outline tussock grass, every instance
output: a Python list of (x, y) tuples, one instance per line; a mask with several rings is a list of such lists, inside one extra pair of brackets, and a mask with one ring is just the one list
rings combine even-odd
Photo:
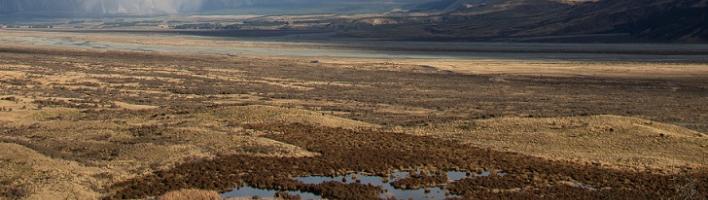
[(668, 169), (672, 167), (703, 167), (708, 166), (708, 136), (702, 133), (681, 127), (637, 118), (608, 115), (597, 116), (544, 118), (523, 118), (515, 117), (470, 121), (459, 121), (451, 123), (440, 124), (416, 130), (417, 134), (456, 139), (475, 146), (505, 151), (510, 151), (552, 159), (599, 163), (622, 167), (641, 168), (653, 168)]
[[(707, 130), (705, 100), (705, 68), (703, 64), (679, 65), (611, 64), (599, 62), (582, 63), (533, 61), (476, 61), (386, 60), (353, 62), (349, 59), (337, 61), (325, 60), (317, 64), (297, 59), (276, 59), (147, 53), (77, 51), (52, 49), (4, 47), (0, 53), (0, 109), (0, 138), (0, 142), (15, 143), (34, 154), (18, 153), (27, 157), (44, 157), (46, 162), (27, 161), (23, 156), (2, 160), (4, 173), (12, 183), (1, 182), (0, 191), (27, 196), (64, 191), (54, 196), (74, 199), (72, 187), (96, 193), (105, 189), (101, 183), (124, 180), (183, 163), (235, 154), (275, 160), (285, 157), (312, 159), (322, 156), (294, 143), (273, 140), (262, 136), (275, 133), (255, 128), (296, 124), (366, 132), (378, 128), (378, 124), (411, 132), (411, 128), (425, 124), (430, 127), (418, 129), (418, 133), (459, 140), (477, 146), (524, 153), (555, 159), (565, 159), (628, 166), (678, 166), (706, 164), (698, 159), (706, 148), (699, 149), (704, 140), (679, 127), (614, 116), (553, 118), (559, 116), (608, 114), (640, 116), (703, 131)], [(72, 170), (55, 173), (53, 168), (42, 168), (48, 163), (68, 163)], [(336, 143), (356, 143), (336, 134)], [(513, 118), (508, 116), (541, 116), (549, 118)], [(16, 179), (26, 179), (33, 184), (14, 183)], [(36, 188), (50, 188), (48, 193)], [(66, 165), (57, 165), (56, 169), (64, 169)], [(34, 187), (49, 184), (56, 187)], [(44, 172), (45, 179), (36, 178)]]
[(349, 128), (353, 129), (358, 128), (371, 128), (376, 126), (376, 125), (359, 121), (333, 116), (317, 112), (300, 109), (257, 105), (245, 106), (231, 107), (226, 109), (213, 111), (195, 115), (201, 123), (208, 123), (223, 120), (241, 125), (246, 124), (286, 124), (297, 123), (333, 127)]
[[(242, 120), (247, 123), (284, 122), (290, 119), (305, 119), (299, 122), (326, 122), (334, 126), (344, 126), (353, 127), (366, 125), (350, 120), (324, 120), (329, 117), (313, 112), (263, 106), (237, 107), (193, 113), (162, 115), (159, 119), (150, 113), (159, 112), (152, 109), (112, 109), (101, 111), (91, 111), (60, 107), (48, 107), (39, 110), (30, 98), (17, 102), (2, 100), (2, 105), (16, 107), (25, 106), (33, 109), (14, 109), (10, 112), (4, 112), (3, 122), (0, 126), (0, 141), (9, 143), (3, 143), (0, 159), (3, 169), (0, 181), (11, 181), (2, 190), (9, 195), (23, 195), (37, 199), (46, 199), (52, 196), (65, 196), (70, 199), (97, 199), (104, 184), (110, 184), (154, 171), (168, 169), (177, 164), (212, 158), (219, 155), (238, 154), (271, 157), (309, 157), (318, 155), (299, 147), (259, 136), (257, 131), (227, 126)], [(47, 181), (40, 181), (44, 169), (50, 170), (52, 178)], [(14, 180), (26, 180), (26, 182), (14, 182)], [(217, 124), (206, 123), (212, 120)]]
[(159, 197), (158, 200), (221, 200), (220, 196), (217, 192), (213, 191), (194, 189), (182, 189), (184, 190), (173, 191), (165, 194)]
[[(98, 180), (92, 177), (102, 172), (99, 168), (82, 166), (80, 163), (50, 158), (29, 148), (16, 144), (4, 143), (0, 143), (0, 170), (0, 183), (3, 183), (4, 187), (13, 188), (17, 191), (22, 191), (20, 198), (25, 199), (35, 199), (39, 200), (48, 199), (95, 199), (99, 198), (99, 193), (95, 192), (93, 187), (100, 187), (107, 182)], [(10, 196), (5, 198), (18, 198)], [(0, 195), (0, 199), (4, 198)]]

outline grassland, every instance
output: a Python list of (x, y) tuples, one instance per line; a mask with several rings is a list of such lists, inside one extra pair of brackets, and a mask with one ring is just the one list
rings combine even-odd
[[(305, 185), (292, 182), (288, 177), (314, 174), (333, 175), (356, 171), (384, 174), (397, 169), (423, 168), (430, 171), (443, 169), (502, 170), (512, 175), (467, 180), (449, 187), (451, 191), (465, 198), (624, 198), (632, 197), (703, 198), (707, 195), (708, 135), (708, 65), (701, 63), (652, 63), (611, 61), (503, 60), (453, 60), (269, 57), (106, 51), (10, 46), (4, 46), (0, 51), (0, 150), (0, 199), (108, 199), (157, 197), (172, 191), (196, 188), (221, 192), (242, 184), (271, 188), (285, 188), (318, 192), (329, 198), (354, 198), (346, 194), (376, 195), (377, 188), (340, 184)], [(164, 195), (162, 199), (176, 199), (191, 195), (213, 196), (213, 192), (188, 190)], [(599, 189), (586, 190), (573, 184), (577, 180)]]

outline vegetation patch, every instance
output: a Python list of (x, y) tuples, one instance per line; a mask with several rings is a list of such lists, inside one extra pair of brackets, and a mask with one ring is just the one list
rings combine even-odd
[[(296, 145), (321, 154), (320, 156), (300, 158), (263, 158), (240, 155), (226, 156), (177, 166), (173, 169), (158, 171), (150, 175), (114, 185), (112, 198), (141, 198), (160, 195), (168, 191), (191, 187), (224, 191), (244, 184), (258, 188), (305, 191), (336, 199), (378, 198), (381, 188), (362, 185), (333, 182), (318, 184), (306, 184), (295, 181), (291, 177), (311, 175), (335, 176), (358, 171), (379, 174), (387, 174), (398, 169), (424, 169), (430, 171), (441, 169), (462, 169), (470, 171), (480, 171), (484, 169), (503, 169), (506, 175), (467, 178), (451, 186), (451, 191), (467, 198), (479, 197), (483, 194), (492, 197), (525, 196), (529, 197), (562, 196), (566, 193), (557, 187), (567, 187), (566, 181), (576, 180), (595, 188), (604, 189), (579, 192), (572, 198), (579, 199), (598, 197), (608, 198), (625, 197), (641, 194), (646, 197), (672, 198), (682, 194), (673, 187), (683, 184), (686, 179), (701, 182), (708, 177), (704, 170), (690, 170), (680, 174), (661, 174), (651, 171), (626, 171), (592, 165), (580, 165), (571, 162), (555, 161), (517, 154), (477, 148), (451, 141), (413, 135), (372, 131), (360, 131), (295, 124), (276, 126), (252, 126), (252, 128), (269, 132), (267, 137)], [(708, 190), (703, 184), (697, 184), (693, 189), (697, 190), (696, 197), (707, 194)]]

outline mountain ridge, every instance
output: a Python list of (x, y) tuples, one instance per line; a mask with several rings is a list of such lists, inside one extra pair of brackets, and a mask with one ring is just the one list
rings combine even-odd
[(370, 4), (375, 5), (396, 4), (419, 3), (426, 0), (389, 0), (385, 1), (371, 0), (361, 0), (357, 1), (343, 0), (0, 0), (0, 15), (25, 15), (45, 17), (99, 17), (115, 15), (124, 15), (147, 16), (177, 14), (218, 10), (225, 10), (244, 7), (288, 9), (298, 9), (322, 5), (340, 5), (344, 7), (355, 4)]
[[(704, 0), (608, 0), (586, 1), (532, 0), (439, 0), (439, 4), (431, 3), (420, 4), (410, 12), (423, 12), (434, 13), (428, 16), (417, 16), (409, 15), (378, 17), (374, 19), (361, 19), (337, 25), (340, 34), (357, 37), (383, 37), (392, 36), (412, 40), (491, 40), (540, 41), (533, 38), (540, 38), (544, 41), (562, 41), (554, 38), (570, 38), (577, 41), (589, 36), (593, 37), (590, 41), (708, 41), (708, 1)], [(382, 24), (370, 23), (374, 21), (384, 21), (389, 23)], [(608, 38), (598, 39), (598, 37), (611, 36)]]

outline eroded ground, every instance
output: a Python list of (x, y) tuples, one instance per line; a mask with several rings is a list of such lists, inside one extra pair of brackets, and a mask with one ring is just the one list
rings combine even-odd
[[(44, 199), (149, 198), (176, 190), (192, 188), (225, 191), (242, 184), (263, 188), (289, 189), (316, 192), (327, 198), (377, 198), (381, 189), (365, 185), (337, 183), (305, 184), (294, 181), (291, 177), (311, 175), (341, 175), (351, 171), (386, 174), (396, 170), (418, 169), (433, 172), (452, 169), (503, 172), (508, 175), (470, 178), (449, 185), (448, 190), (462, 198), (656, 198), (703, 198), (707, 197), (708, 132), (708, 66), (700, 63), (640, 63), (630, 62), (477, 60), (443, 61), (359, 59), (273, 58), (233, 56), (170, 54), (7, 47), (0, 52), (0, 181), (0, 199)], [(409, 180), (412, 188), (430, 183), (423, 176), (419, 181)]]

